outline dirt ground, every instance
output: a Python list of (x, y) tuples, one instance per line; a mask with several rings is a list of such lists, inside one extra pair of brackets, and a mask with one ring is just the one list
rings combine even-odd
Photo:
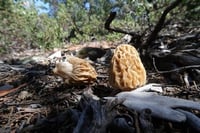
[[(6, 55), (2, 55), (0, 59), (0, 132), (3, 133), (26, 132), (70, 132), (67, 127), (74, 127), (68, 123), (66, 125), (66, 121), (61, 119), (56, 119), (56, 121), (52, 121), (56, 126), (52, 129), (43, 120), (45, 119), (50, 120), (57, 117), (64, 112), (71, 109), (77, 109), (84, 91), (90, 88), (92, 89), (94, 94), (101, 98), (108, 96), (113, 96), (121, 91), (116, 90), (109, 86), (108, 81), (108, 68), (109, 64), (104, 63), (100, 60), (91, 62), (98, 74), (97, 81), (91, 85), (87, 85), (75, 86), (65, 85), (60, 77), (53, 75), (52, 68), (54, 67), (45, 59), (60, 49), (57, 49), (50, 51), (36, 49), (34, 50), (30, 50), (16, 51)], [(200, 100), (200, 86), (194, 82), (190, 86), (170, 84), (162, 74), (157, 73), (153, 70), (147, 70), (148, 83), (159, 83), (163, 85), (163, 91), (162, 95), (166, 95), (172, 97), (187, 99), (199, 102)], [(195, 130), (186, 123), (179, 124), (154, 118), (152, 118), (152, 122), (157, 130), (155, 132), (195, 132)], [(84, 43), (83, 45), (71, 46), (66, 48), (68, 53), (73, 53), (85, 46)], [(117, 45), (110, 42), (108, 43), (104, 42), (104, 48), (113, 48)], [(38, 123), (43, 123), (42, 126), (35, 128)], [(129, 110), (126, 108), (121, 106), (122, 110)], [(93, 46), (99, 46), (99, 44), (90, 44)], [(196, 116), (200, 115), (198, 111), (196, 111)], [(60, 120), (61, 124), (58, 124)]]

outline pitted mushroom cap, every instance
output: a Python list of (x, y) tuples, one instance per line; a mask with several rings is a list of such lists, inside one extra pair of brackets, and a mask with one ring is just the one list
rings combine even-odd
[(111, 65), (110, 69), (109, 82), (112, 87), (126, 91), (135, 89), (138, 87), (143, 86), (146, 82), (146, 71), (141, 61), (139, 54), (136, 49), (132, 46), (127, 44), (120, 44), (115, 50), (113, 56), (111, 60)]
[(70, 84), (80, 83), (81, 84), (90, 83), (96, 80), (97, 74), (95, 68), (86, 61), (86, 60), (78, 58), (79, 57), (70, 56), (66, 56), (66, 58), (64, 62), (60, 62), (56, 63), (56, 67), (53, 70), (53, 72), (57, 75), (61, 77), (65, 80), (65, 83)]

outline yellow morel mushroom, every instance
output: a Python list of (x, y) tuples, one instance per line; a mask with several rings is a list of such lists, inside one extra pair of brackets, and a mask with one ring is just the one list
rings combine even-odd
[(78, 58), (79, 57), (70, 56), (66, 56), (66, 57), (65, 61), (56, 63), (56, 66), (53, 70), (54, 74), (55, 74), (63, 78), (65, 82), (65, 83), (70, 84), (86, 84), (91, 83), (96, 80), (97, 74), (95, 68), (89, 63), (86, 60)]
[(143, 86), (146, 82), (146, 71), (141, 61), (139, 54), (136, 49), (132, 46), (127, 44), (120, 44), (115, 50), (113, 56), (111, 60), (111, 65), (110, 69), (109, 82), (112, 87), (126, 91), (135, 89), (138, 87)]

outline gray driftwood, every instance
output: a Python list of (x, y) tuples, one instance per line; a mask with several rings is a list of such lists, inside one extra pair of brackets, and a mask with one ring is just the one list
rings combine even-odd
[(140, 113), (145, 109), (150, 109), (152, 113), (152, 116), (155, 117), (174, 122), (188, 122), (192, 127), (196, 126), (196, 130), (200, 131), (200, 122), (194, 122), (196, 121), (200, 121), (200, 118), (191, 112), (190, 111), (191, 109), (200, 111), (200, 103), (194, 101), (177, 98), (159, 95), (157, 93), (153, 92), (148, 92), (152, 90), (160, 91), (160, 87), (153, 88), (154, 84), (150, 84), (148, 85), (147, 85), (137, 89), (130, 92), (122, 92), (117, 94), (115, 98), (111, 98), (112, 100), (117, 98), (119, 100), (123, 100), (122, 104), (131, 109), (135, 110)]

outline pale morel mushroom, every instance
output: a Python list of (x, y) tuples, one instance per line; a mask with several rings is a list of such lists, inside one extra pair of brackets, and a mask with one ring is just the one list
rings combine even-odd
[(125, 91), (136, 89), (138, 87), (143, 86), (146, 82), (146, 71), (141, 61), (139, 54), (136, 49), (132, 46), (127, 44), (120, 44), (115, 50), (113, 56), (111, 60), (111, 64), (109, 72), (110, 73), (109, 78), (109, 82), (112, 87), (118, 89)]
[(85, 60), (77, 57), (67, 55), (65, 61), (56, 63), (56, 67), (53, 69), (53, 73), (63, 78), (66, 84), (88, 84), (94, 82), (96, 80), (97, 74), (95, 68), (89, 63)]

